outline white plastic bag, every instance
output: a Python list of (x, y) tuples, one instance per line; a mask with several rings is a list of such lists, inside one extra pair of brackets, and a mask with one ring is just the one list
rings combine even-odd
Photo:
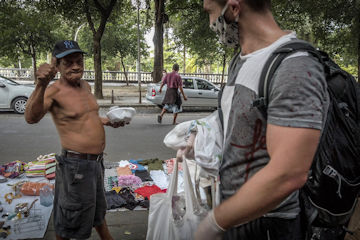
[(175, 150), (176, 150), (187, 147), (186, 146), (186, 139), (189, 133), (189, 129), (193, 121), (192, 119), (191, 121), (187, 121), (179, 124), (166, 135), (164, 139), (164, 143), (166, 146)]
[(195, 160), (202, 168), (207, 173), (212, 176), (218, 176), (219, 167), (222, 157), (223, 134), (220, 121), (218, 115), (218, 111), (215, 111), (210, 115), (204, 118), (197, 120), (195, 120), (192, 127), (196, 127), (197, 131), (196, 137), (194, 143), (194, 154)]
[(136, 110), (134, 108), (130, 107), (122, 107), (114, 106), (109, 109), (109, 110), (106, 114), (106, 115), (112, 123), (123, 121), (124, 122), (130, 122), (135, 114), (136, 114)]
[(184, 186), (184, 195), (177, 194), (178, 162), (175, 162), (174, 170), (171, 177), (167, 193), (161, 193), (152, 195), (150, 199), (150, 207), (148, 221), (147, 240), (191, 240), (200, 222), (206, 215), (206, 210), (200, 206), (199, 202), (196, 198), (187, 165), (185, 159), (183, 162)]

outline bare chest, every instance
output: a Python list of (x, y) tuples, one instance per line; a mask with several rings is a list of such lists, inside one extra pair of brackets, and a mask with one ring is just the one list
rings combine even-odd
[(54, 109), (54, 113), (60, 118), (64, 120), (69, 119), (79, 119), (85, 116), (89, 113), (94, 112), (98, 112), (99, 107), (94, 96), (86, 89), (66, 89), (59, 94), (56, 98), (56, 106)]

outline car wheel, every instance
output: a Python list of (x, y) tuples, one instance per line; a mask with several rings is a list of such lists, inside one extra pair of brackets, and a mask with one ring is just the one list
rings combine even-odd
[(16, 98), (13, 102), (12, 107), (15, 112), (19, 114), (24, 114), (25, 112), (26, 104), (27, 102), (27, 98), (23, 97), (18, 97), (20, 98)]

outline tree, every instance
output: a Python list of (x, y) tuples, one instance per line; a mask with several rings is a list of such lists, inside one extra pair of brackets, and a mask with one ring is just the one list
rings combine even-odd
[(52, 0), (44, 0), (39, 2), (44, 8), (44, 10), (59, 13), (64, 17), (69, 20), (80, 25), (84, 22), (87, 21), (87, 22), (92, 34), (94, 64), (95, 76), (95, 89), (94, 94), (96, 98), (103, 99), (102, 86), (102, 75), (101, 52), (101, 40), (105, 31), (106, 25), (114, 9), (120, 10), (123, 2), (116, 4), (118, 0), (77, 0), (79, 1), (67, 0), (60, 1)]
[(109, 4), (106, 6), (102, 4), (97, 0), (94, 0), (95, 7), (101, 16), (99, 25), (97, 29), (96, 28), (90, 11), (89, 0), (85, 0), (84, 5), (87, 20), (90, 28), (93, 34), (93, 42), (94, 58), (95, 80), (95, 89), (94, 93), (95, 97), (99, 99), (103, 99), (102, 86), (102, 78), (101, 55), (101, 44), (100, 42), (105, 30), (106, 23), (115, 5), (117, 0), (111, 0)]
[(183, 52), (186, 47), (186, 51), (191, 55), (196, 57), (196, 64), (201, 67), (206, 65), (209, 66), (215, 63), (222, 65), (224, 71), (226, 62), (228, 62), (233, 55), (237, 51), (233, 49), (225, 47), (218, 43), (218, 39), (216, 35), (209, 27), (209, 18), (207, 13), (203, 9), (202, 1), (192, 0), (172, 0), (166, 7), (170, 17), (170, 25), (173, 30), (174, 40)]
[[(119, 56), (121, 65), (124, 72), (127, 84), (128, 85), (129, 83), (126, 72), (127, 70), (124, 62), (127, 57), (137, 58), (137, 37), (136, 18), (133, 14), (131, 7), (129, 10), (130, 16), (122, 17), (118, 18), (114, 23), (108, 23), (108, 29), (105, 33), (102, 42), (104, 53), (105, 53), (113, 58)], [(141, 37), (141, 55), (145, 56), (148, 54), (146, 50), (148, 47), (145, 42), (144, 35), (143, 33), (150, 27), (142, 25), (143, 26), (140, 37)]]
[(155, 31), (153, 39), (154, 45), (154, 65), (153, 76), (154, 82), (160, 82), (162, 77), (163, 63), (163, 37), (164, 29), (163, 24), (167, 22), (168, 21), (168, 17), (165, 13), (165, 1), (167, 0), (154, 0), (155, 2)]
[(344, 64), (357, 64), (358, 68), (358, 76), (360, 72), (360, 0), (345, 0), (323, 1), (315, 1), (305, 0), (301, 1), (279, 0), (275, 0), (273, 3), (274, 14), (282, 26), (288, 29), (294, 29), (298, 32), (305, 33), (309, 41), (313, 43), (322, 49), (326, 50), (333, 58), (338, 54), (347, 60)]
[(54, 42), (57, 37), (55, 32), (58, 22), (55, 16), (42, 12), (30, 1), (21, 2), (15, 1), (7, 0), (0, 3), (0, 27), (3, 31), (0, 37), (0, 54), (7, 56), (12, 61), (17, 62), (20, 57), (24, 54), (30, 56), (32, 60), (33, 74), (34, 80), (36, 80), (35, 74), (37, 69), (37, 58), (39, 54), (44, 53), (51, 50)]

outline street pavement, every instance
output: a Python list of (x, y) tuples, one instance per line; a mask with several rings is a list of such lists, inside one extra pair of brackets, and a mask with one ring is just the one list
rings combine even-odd
[[(106, 126), (106, 161), (115, 162), (125, 159), (139, 159), (152, 158), (167, 159), (175, 156), (175, 151), (166, 147), (163, 143), (164, 136), (173, 128), (172, 121), (172, 114), (166, 114), (163, 119), (163, 124), (157, 124), (156, 117), (160, 110), (159, 108), (149, 103), (143, 103), (139, 106), (136, 105), (136, 100), (130, 101), (121, 101), (121, 98), (115, 105), (126, 106), (132, 106), (137, 109), (137, 113), (131, 123), (123, 128), (115, 129)], [(38, 124), (30, 125), (26, 123), (23, 116), (9, 112), (0, 112), (0, 165), (17, 159), (26, 162), (35, 160), (38, 155), (54, 152), (58, 154), (61, 148), (55, 127), (49, 113)], [(133, 211), (111, 212), (106, 215), (106, 220), (112, 235), (115, 239), (132, 239), (134, 240), (146, 238), (148, 210), (140, 210), (138, 211)], [(179, 114), (178, 122), (201, 118), (210, 114), (210, 112), (187, 112)], [(44, 239), (55, 239), (55, 235), (51, 216), (46, 234)], [(114, 105), (106, 102), (110, 100), (99, 101), (100, 109), (100, 115), (104, 115), (108, 107)], [(90, 239), (100, 239), (94, 229)]]

